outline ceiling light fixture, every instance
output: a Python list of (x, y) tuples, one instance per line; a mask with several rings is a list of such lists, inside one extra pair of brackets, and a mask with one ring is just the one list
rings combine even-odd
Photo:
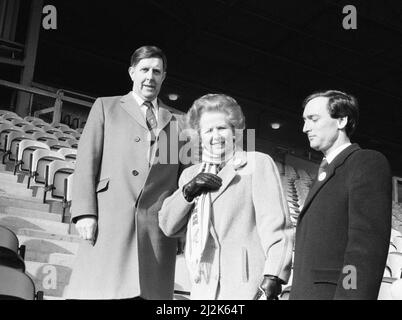
[(271, 128), (275, 130), (279, 129), (281, 126), (281, 124), (280, 123), (274, 122), (275, 123), (271, 123)]
[(179, 96), (178, 94), (170, 93), (172, 94), (168, 94), (168, 96), (169, 100), (174, 101), (178, 100)]

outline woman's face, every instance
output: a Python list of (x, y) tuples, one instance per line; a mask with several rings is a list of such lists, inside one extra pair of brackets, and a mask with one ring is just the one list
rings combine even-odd
[(234, 136), (232, 128), (226, 118), (226, 114), (218, 111), (207, 111), (201, 115), (199, 123), (200, 129), (201, 142), (203, 147), (204, 148), (211, 153), (216, 156), (223, 155), (227, 152), (233, 151), (234, 145)]

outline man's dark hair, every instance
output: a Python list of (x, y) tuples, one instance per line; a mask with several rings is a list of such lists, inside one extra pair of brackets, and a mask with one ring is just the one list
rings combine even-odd
[(130, 66), (134, 66), (138, 64), (140, 60), (150, 58), (158, 58), (162, 59), (163, 63), (163, 71), (166, 72), (167, 68), (167, 59), (165, 55), (161, 49), (155, 46), (143, 46), (139, 48), (132, 54), (130, 62)]
[(323, 91), (314, 93), (308, 96), (303, 102), (303, 110), (307, 103), (313, 99), (319, 97), (324, 97), (328, 98), (328, 103), (327, 105), (328, 111), (331, 117), (336, 119), (344, 117), (347, 117), (347, 124), (345, 128), (346, 133), (348, 137), (351, 137), (355, 131), (358, 123), (359, 115), (359, 108), (357, 99), (353, 96), (349, 94), (340, 91), (334, 90)]

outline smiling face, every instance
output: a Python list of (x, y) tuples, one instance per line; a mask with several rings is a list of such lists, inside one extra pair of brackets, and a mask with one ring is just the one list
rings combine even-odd
[(158, 95), (162, 84), (165, 78), (166, 74), (163, 68), (163, 63), (162, 59), (158, 58), (146, 58), (140, 60), (137, 65), (129, 67), (129, 74), (133, 82), (133, 91), (144, 100), (151, 101), (155, 99)]
[(330, 151), (335, 149), (347, 141), (347, 137), (344, 130), (347, 122), (347, 117), (334, 119), (330, 116), (327, 105), (328, 105), (328, 98), (324, 97), (316, 97), (308, 102), (305, 107), (303, 114), (304, 123), (303, 132), (307, 134), (310, 143), (310, 147), (315, 150), (320, 151), (327, 155)]
[(227, 116), (223, 113), (218, 111), (207, 111), (202, 114), (199, 122), (201, 141), (203, 148), (205, 149), (213, 155), (223, 157), (233, 151), (234, 147), (234, 137), (233, 130), (231, 126), (227, 120)]

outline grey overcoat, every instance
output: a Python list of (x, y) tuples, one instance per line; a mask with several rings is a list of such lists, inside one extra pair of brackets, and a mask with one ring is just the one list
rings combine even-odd
[(74, 180), (72, 207), (72, 219), (85, 215), (97, 216), (98, 228), (96, 241), (93, 246), (86, 241), (82, 241), (73, 269), (69, 285), (65, 297), (77, 299), (116, 299), (140, 296), (147, 299), (172, 299), (173, 295), (175, 265), (177, 245), (176, 239), (166, 237), (158, 226), (158, 213), (164, 199), (176, 190), (179, 173), (178, 154), (179, 147), (178, 135), (180, 127), (176, 118), (160, 100), (159, 104), (158, 128), (166, 134), (159, 134), (159, 156), (160, 161), (155, 160), (150, 168), (148, 158), (149, 132), (143, 115), (131, 92), (124, 96), (97, 98), (92, 108), (80, 140)]

